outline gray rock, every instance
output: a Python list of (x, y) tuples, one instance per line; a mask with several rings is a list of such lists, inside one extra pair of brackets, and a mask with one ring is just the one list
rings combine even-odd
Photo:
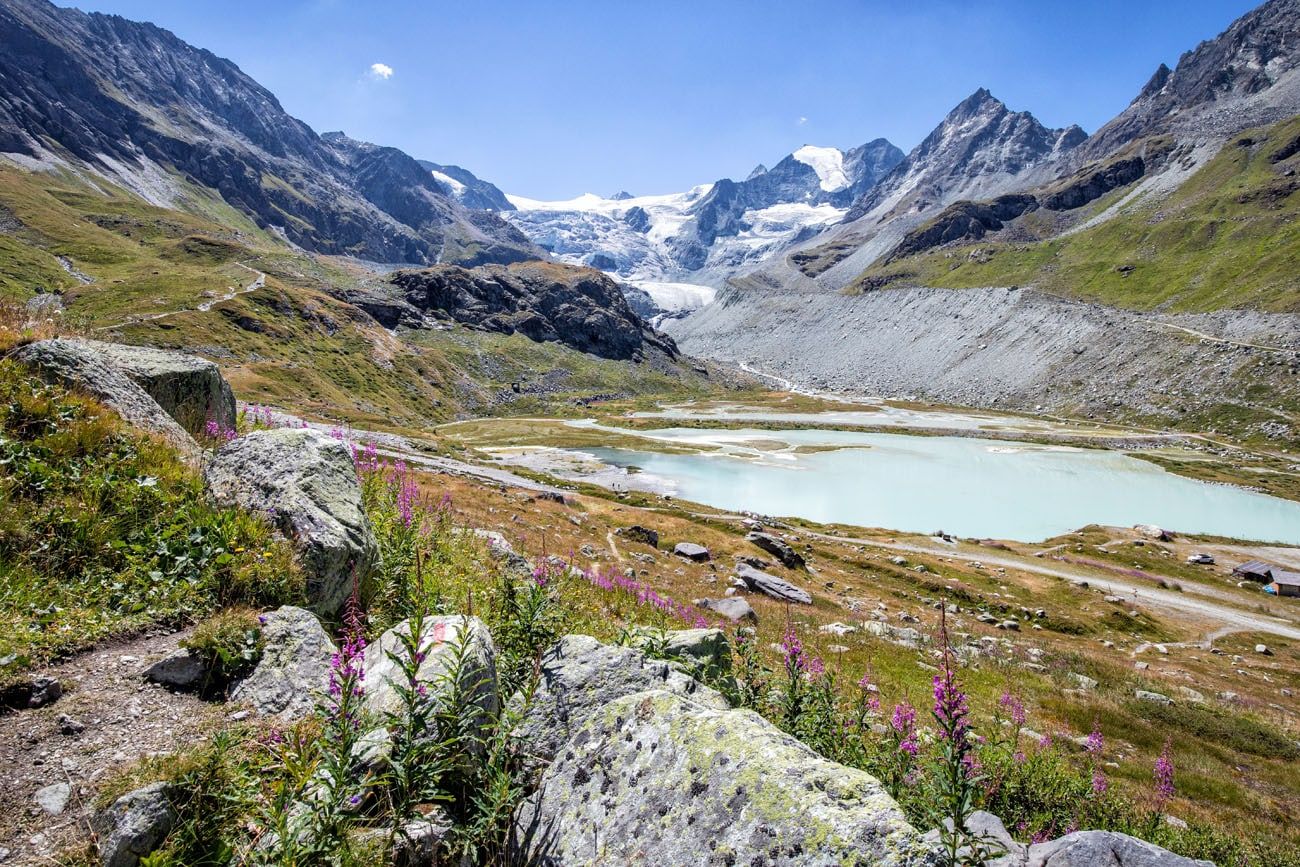
[(155, 400), (124, 371), (113, 364), (89, 342), (57, 338), (29, 344), (15, 351), (12, 357), (34, 369), (45, 381), (80, 390), (99, 400), (115, 412), (128, 424), (140, 430), (157, 436), (178, 450), (187, 460), (196, 463), (200, 460), (201, 451), (192, 436)]
[(1134, 692), (1135, 697), (1140, 700), (1160, 704), (1168, 705), (1173, 703), (1172, 699), (1163, 694), (1139, 689)]
[(263, 715), (275, 715), (286, 722), (304, 718), (314, 710), (327, 685), (330, 658), (337, 648), (314, 614), (290, 605), (262, 615), (263, 654), (253, 672), (235, 688), (231, 695), (232, 701), (247, 702)]
[(1068, 672), (1067, 679), (1078, 689), (1089, 691), (1095, 690), (1098, 686), (1098, 681), (1085, 675), (1075, 672)]
[(95, 817), (93, 824), (97, 836), (101, 863), (106, 867), (136, 867), (142, 858), (158, 849), (177, 822), (177, 814), (171, 802), (171, 787), (166, 783), (158, 782), (133, 791), (116, 800), (112, 805)]
[(37, 790), (34, 795), (34, 800), (39, 807), (49, 815), (58, 816), (64, 812), (71, 795), (71, 785), (66, 782), (59, 782), (48, 785)]
[(191, 355), (149, 347), (127, 346), (96, 341), (84, 341), (108, 363), (122, 370), (183, 427), (193, 434), (202, 433), (209, 419), (217, 422), (227, 429), (234, 429), (236, 422), (236, 402), (232, 391), (215, 363)]
[(1210, 861), (1196, 860), (1177, 855), (1153, 844), (1117, 832), (1097, 831), (1079, 831), (1055, 840), (1030, 846), (1026, 867), (1113, 867), (1118, 864), (1127, 867), (1215, 867)]
[(1166, 541), (1172, 538), (1172, 534), (1168, 531), (1156, 525), (1150, 524), (1136, 524), (1133, 528), (1138, 534), (1148, 539), (1160, 541)]
[(634, 634), (632, 645), (641, 649), (653, 641), (662, 641), (662, 650), (665, 656), (686, 663), (697, 672), (705, 672), (716, 677), (724, 677), (730, 673), (732, 657), (730, 645), (726, 635), (720, 628), (698, 628), (669, 631), (657, 634), (642, 632)]
[(184, 691), (198, 690), (203, 684), (208, 674), (207, 668), (202, 659), (187, 648), (177, 648), (149, 666), (142, 673), (142, 677), (146, 680), (169, 688)]
[[(417, 676), (419, 682), (429, 687), (428, 701), (437, 702), (445, 695), (447, 684), (445, 680), (455, 660), (456, 648), (464, 644), (464, 664), (460, 672), (459, 688), (481, 709), (481, 723), (485, 726), (497, 713), (500, 705), (496, 673), (496, 650), (486, 625), (476, 617), (448, 615), (426, 618), (420, 644), (425, 657), (418, 667)], [(365, 710), (376, 717), (386, 712), (399, 712), (402, 705), (394, 684), (405, 683), (399, 664), (389, 654), (400, 656), (402, 652), (401, 636), (408, 635), (411, 628), (409, 621), (403, 621), (388, 630), (365, 651)]]
[(442, 861), (444, 841), (452, 830), (452, 822), (441, 810), (436, 810), (426, 818), (409, 822), (401, 827), (395, 837), (391, 860), (392, 867), (437, 867)]
[(342, 442), (312, 429), (277, 429), (256, 431), (226, 444), (215, 453), (204, 474), (212, 500), (223, 506), (239, 506), (267, 513), (280, 530), (291, 539), (307, 576), (307, 598), (312, 608), (326, 616), (338, 612), (356, 585), (363, 585), (379, 554), (361, 502), (361, 492), (349, 452)]
[[(968, 818), (965, 824), (966, 829), (975, 839), (976, 845), (992, 858), (991, 865), (998, 867), (1008, 867), (1023, 864), (1027, 851), (1026, 846), (1014, 840), (999, 817), (987, 811), (977, 809)], [(927, 842), (938, 845), (941, 839), (940, 831), (936, 828), (926, 833), (923, 837)], [(959, 856), (969, 856), (971, 847), (965, 846), (958, 850)], [(954, 826), (950, 819), (944, 819), (944, 827), (950, 829)]]
[(568, 737), (611, 701), (631, 694), (648, 690), (662, 690), (689, 697), (705, 707), (726, 708), (728, 703), (720, 694), (662, 661), (647, 659), (642, 652), (633, 648), (606, 645), (586, 635), (567, 635), (547, 651), (541, 660), (539, 684), (515, 733), (527, 752), (538, 759), (549, 761)]
[(770, 596), (779, 600), (811, 605), (812, 599), (808, 592), (783, 579), (766, 572), (755, 569), (747, 564), (741, 563), (736, 566), (737, 577), (744, 582), (749, 589)]
[(531, 852), (545, 864), (761, 864), (765, 865), (918, 867), (936, 863), (934, 855), (877, 780), (864, 772), (830, 762), (750, 711), (707, 706), (673, 692), (658, 690), (621, 697), (595, 709), (562, 748), (543, 776), (539, 790), (519, 809), (516, 819), (521, 838), (532, 831)]
[(746, 540), (763, 549), (778, 559), (781, 564), (790, 569), (801, 569), (806, 568), (806, 564), (802, 556), (793, 550), (787, 543), (775, 536), (762, 532), (751, 532), (746, 535)]
[(711, 555), (709, 551), (706, 547), (694, 543), (686, 542), (678, 542), (674, 548), (674, 554), (696, 562), (704, 562), (711, 559)]
[(700, 608), (714, 612), (732, 622), (738, 622), (742, 621), (757, 622), (757, 614), (746, 600), (736, 597), (728, 597), (720, 599), (703, 598), (694, 600), (694, 604)]

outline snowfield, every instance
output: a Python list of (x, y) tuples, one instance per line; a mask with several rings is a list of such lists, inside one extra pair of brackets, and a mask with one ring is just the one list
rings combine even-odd
[(793, 152), (792, 156), (797, 160), (813, 168), (820, 180), (820, 186), (823, 191), (832, 192), (849, 187), (850, 181), (843, 167), (844, 154), (837, 148), (806, 145)]

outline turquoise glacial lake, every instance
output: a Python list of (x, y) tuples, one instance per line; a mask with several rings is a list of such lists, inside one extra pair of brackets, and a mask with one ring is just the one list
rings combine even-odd
[[(617, 448), (587, 448), (573, 451), (593, 456), (608, 466), (636, 470), (624, 481), (717, 508), (913, 532), (945, 531), (961, 536), (1038, 541), (1091, 524), (1125, 526), (1147, 522), (1185, 533), (1203, 533), (1300, 545), (1300, 503), (1182, 477), (1121, 452), (966, 438), (823, 430), (710, 430), (670, 428), (646, 432), (621, 431), (673, 443), (721, 446), (722, 452), (675, 454)], [(799, 452), (800, 446), (835, 449)]]

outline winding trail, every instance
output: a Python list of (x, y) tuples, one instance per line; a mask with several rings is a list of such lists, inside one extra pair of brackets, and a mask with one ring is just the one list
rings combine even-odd
[(1178, 331), (1197, 338), (1209, 342), (1289, 355), (1297, 354), (1297, 350), (1263, 344), (1259, 344), (1242, 341), (1233, 340), (1229, 338), (1217, 337), (1195, 329), (1166, 322), (1153, 322), (1153, 326)]
[(186, 313), (211, 311), (214, 305), (231, 300), (240, 295), (253, 292), (265, 286), (266, 274), (255, 269), (241, 262), (236, 265), (256, 275), (251, 282), (241, 287), (231, 287), (229, 292), (216, 298), (200, 303), (195, 308), (184, 308), (159, 313), (133, 316), (114, 324), (94, 328), (94, 332), (110, 331), (137, 324), (156, 321)]

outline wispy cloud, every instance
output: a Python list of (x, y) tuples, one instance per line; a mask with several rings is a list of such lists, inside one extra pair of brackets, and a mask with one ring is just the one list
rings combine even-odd
[(369, 71), (369, 75), (373, 80), (385, 81), (389, 79), (393, 76), (394, 72), (393, 68), (387, 64), (376, 62), (371, 65)]
[(805, 126), (808, 122), (808, 118), (804, 116), (800, 116), (797, 120), (797, 126)]

